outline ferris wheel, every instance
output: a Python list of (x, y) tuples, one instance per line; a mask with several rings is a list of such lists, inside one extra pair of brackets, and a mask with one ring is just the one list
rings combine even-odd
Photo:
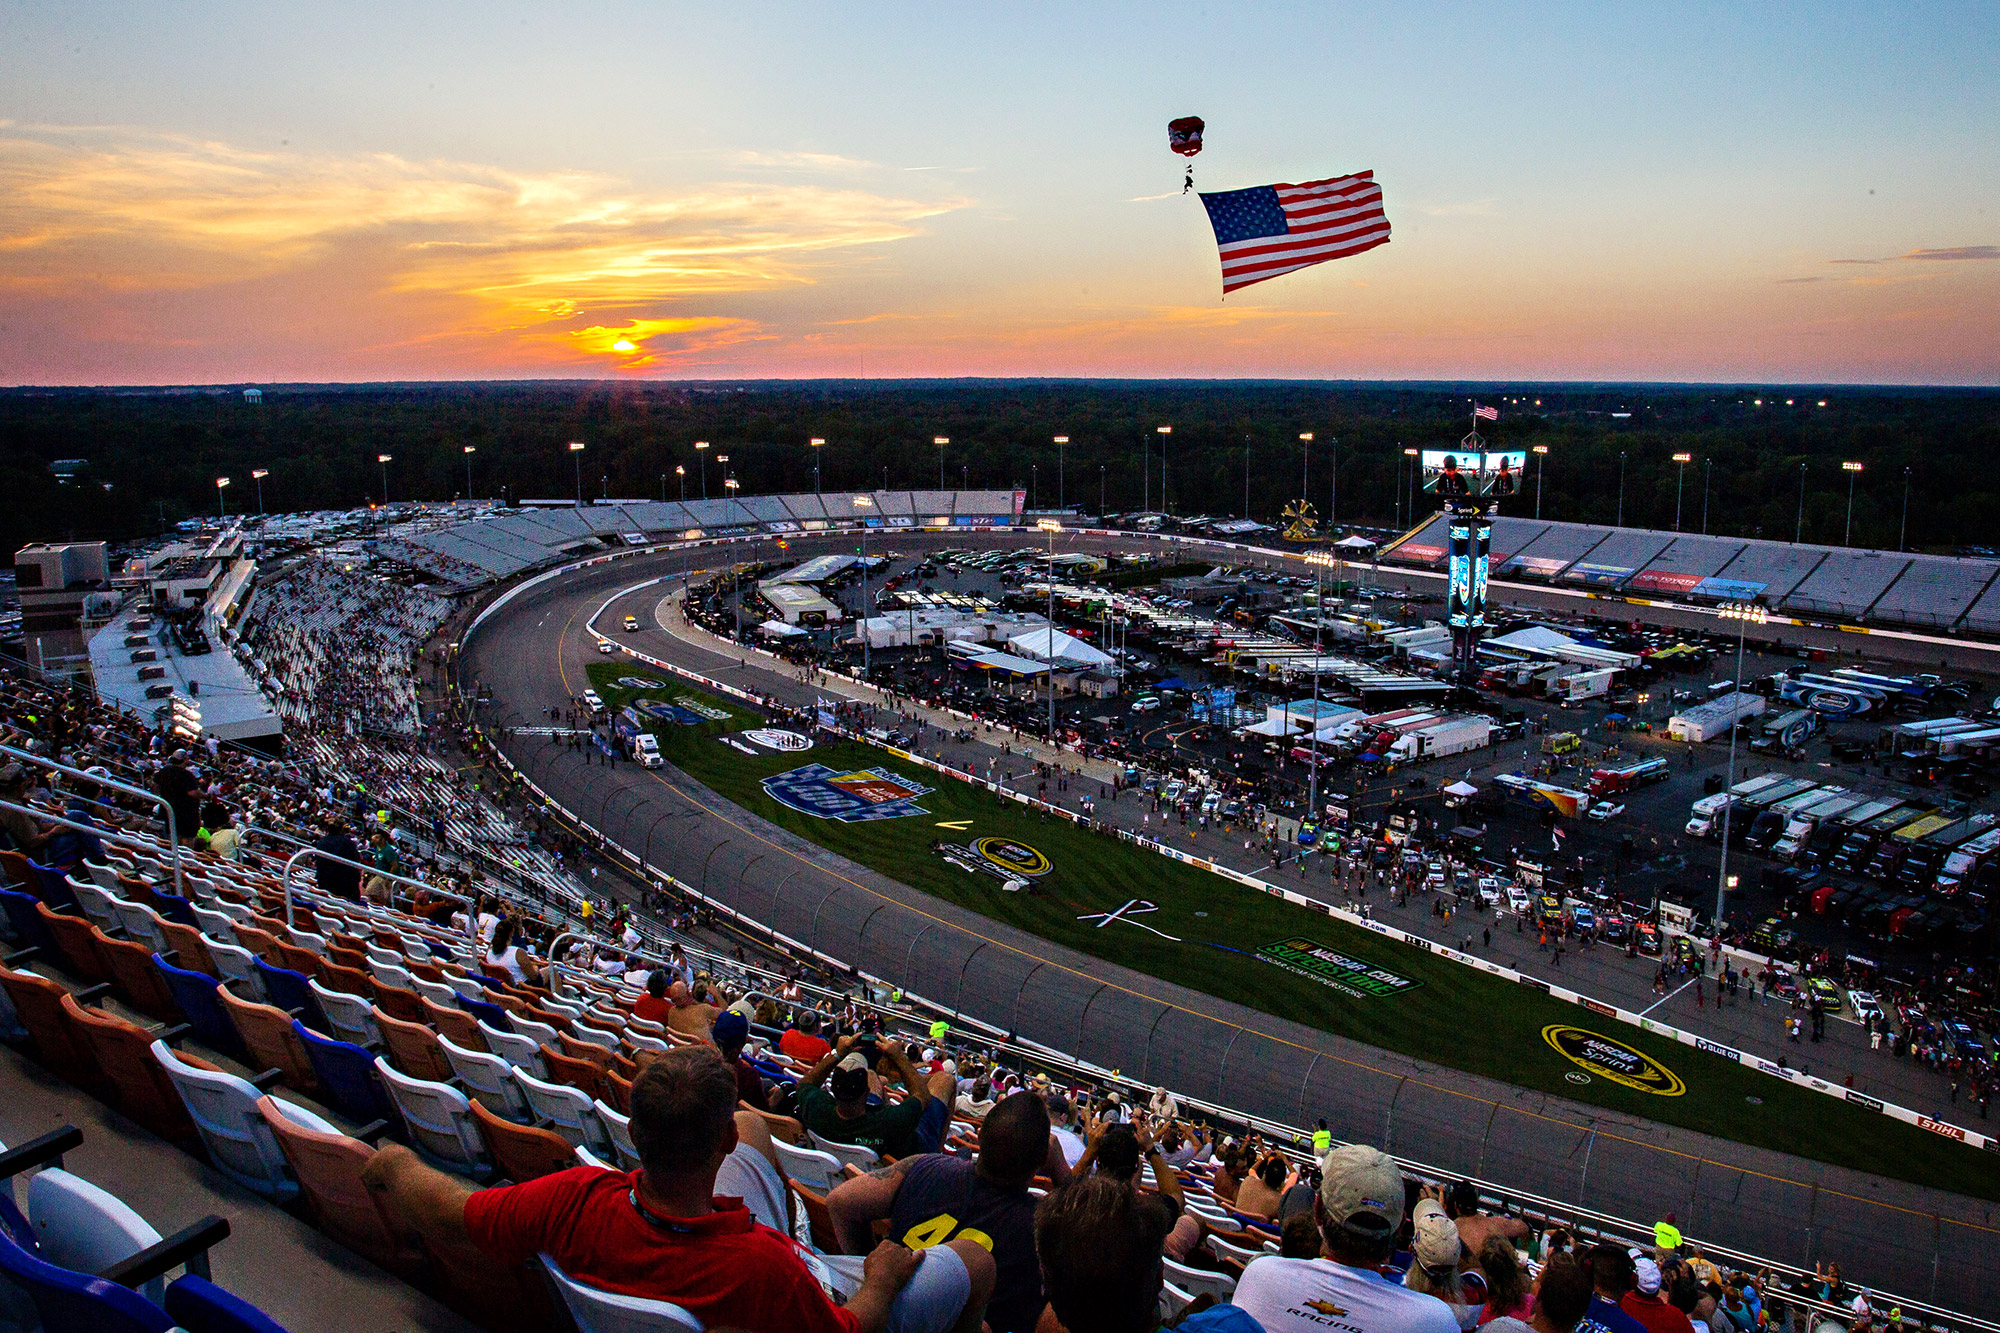
[(1281, 513), (1285, 524), (1283, 534), (1286, 539), (1297, 541), (1307, 541), (1315, 539), (1319, 535), (1316, 509), (1309, 501), (1302, 499), (1285, 504)]

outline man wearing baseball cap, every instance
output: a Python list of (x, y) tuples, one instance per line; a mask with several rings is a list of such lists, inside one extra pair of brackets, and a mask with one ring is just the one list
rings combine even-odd
[(1651, 1256), (1639, 1254), (1634, 1256), (1635, 1290), (1628, 1292), (1620, 1303), (1621, 1309), (1651, 1333), (1693, 1333), (1693, 1326), (1687, 1315), (1662, 1297), (1662, 1273), (1659, 1265)]
[(1373, 1333), (1457, 1333), (1459, 1322), (1444, 1301), (1410, 1289), (1381, 1275), (1404, 1217), (1404, 1186), (1401, 1172), (1389, 1155), (1365, 1145), (1344, 1145), (1326, 1153), (1314, 1215), (1325, 1248), (1317, 1259), (1263, 1258), (1247, 1268), (1235, 1291), (1234, 1304), (1255, 1318), (1267, 1333), (1322, 1333), (1330, 1327)]

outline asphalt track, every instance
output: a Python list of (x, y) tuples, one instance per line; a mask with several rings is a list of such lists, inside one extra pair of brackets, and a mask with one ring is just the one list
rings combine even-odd
[[(509, 755), (561, 804), (652, 864), (776, 930), (1032, 1040), (1147, 1080), (1293, 1124), (1326, 1115), (1337, 1135), (1380, 1143), (1401, 1155), (1598, 1211), (1646, 1221), (1673, 1213), (1687, 1235), (1804, 1266), (1830, 1258), (1863, 1282), (1974, 1314), (2000, 1315), (2000, 1208), (1986, 1202), (1780, 1154), (1589, 1107), (1378, 1050), (1081, 955), (935, 899), (783, 832), (674, 771), (583, 764), (579, 754), (533, 737), (507, 741)], [(795, 558), (852, 545), (852, 538), (792, 536), (785, 554), (769, 542), (636, 557), (576, 572), (529, 589), (492, 615), (467, 647), (466, 669), (493, 693), (489, 723), (534, 726), (543, 708), (565, 704), (586, 686), (585, 665), (603, 660), (583, 624), (606, 598), (637, 583), (728, 559)], [(752, 690), (803, 701), (808, 692), (792, 677), (656, 632), (645, 637), (647, 652)], [(882, 534), (900, 551), (1028, 542), (1023, 534)], [(666, 590), (656, 585), (607, 610), (607, 618), (638, 613), (645, 624)], [(1787, 641), (1852, 647), (1852, 635), (1787, 627)], [(1066, 549), (1131, 549), (1132, 539), (1068, 538)], [(1955, 644), (1965, 669), (1992, 669), (1978, 649)], [(1464, 1040), (1480, 1041), (1479, 1015), (1466, 1013)], [(1374, 581), (1392, 586), (1409, 577), (1385, 570)], [(1869, 639), (1871, 654), (1895, 640)]]

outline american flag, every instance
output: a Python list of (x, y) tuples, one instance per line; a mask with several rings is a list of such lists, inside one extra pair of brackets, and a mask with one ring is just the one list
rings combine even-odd
[(1475, 406), (1475, 418), (1497, 422), (1499, 418), (1499, 412), (1497, 407), (1489, 406)]
[(1381, 190), (1370, 170), (1351, 175), (1297, 184), (1282, 184), (1201, 195), (1219, 246), (1225, 294), (1248, 285), (1325, 261), (1354, 255), (1388, 242), (1391, 228), (1383, 211)]

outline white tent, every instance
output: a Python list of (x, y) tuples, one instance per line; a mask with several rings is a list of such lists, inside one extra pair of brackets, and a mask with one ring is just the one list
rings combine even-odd
[(1444, 794), (1459, 797), (1470, 797), (1478, 794), (1479, 788), (1462, 780), (1453, 783), (1443, 788)]
[(1008, 651), (1040, 662), (1052, 662), (1092, 668), (1110, 665), (1111, 657), (1074, 637), (1052, 627), (1045, 627), (1015, 636), (1007, 641)]
[(763, 623), (759, 626), (759, 631), (769, 638), (779, 639), (804, 636), (805, 632), (778, 620), (770, 620)]
[(1352, 550), (1373, 549), (1377, 544), (1374, 540), (1358, 535), (1351, 535), (1333, 544), (1338, 548), (1346, 550)]

